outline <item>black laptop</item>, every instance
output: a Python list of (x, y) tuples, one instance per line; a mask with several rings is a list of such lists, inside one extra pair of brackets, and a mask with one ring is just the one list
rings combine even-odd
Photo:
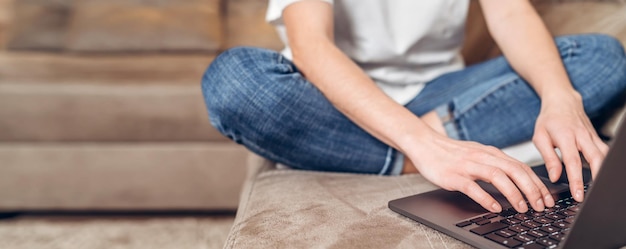
[[(452, 192), (441, 189), (390, 201), (389, 208), (398, 213), (467, 243), (480, 248), (618, 248), (626, 246), (626, 122), (623, 122), (606, 158), (601, 169), (592, 183), (587, 182), (585, 199), (583, 203), (575, 202), (570, 194), (565, 177), (555, 184), (550, 183), (545, 172), (544, 166), (533, 167), (555, 198), (557, 205), (542, 212), (530, 211), (526, 213), (518, 213), (492, 185), (482, 182), (478, 183), (503, 205), (502, 213), (491, 213), (460, 192)], [(590, 174), (587, 169), (584, 173), (588, 179)]]

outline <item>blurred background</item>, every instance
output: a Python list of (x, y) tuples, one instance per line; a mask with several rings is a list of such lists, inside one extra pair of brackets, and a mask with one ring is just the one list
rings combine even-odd
[(200, 92), (200, 80), (205, 69), (218, 52), (233, 46), (249, 45), (278, 49), (282, 46), (273, 29), (264, 22), (266, 0), (0, 0), (0, 248), (221, 248), (232, 223), (246, 169), (246, 150), (228, 141), (210, 126)]

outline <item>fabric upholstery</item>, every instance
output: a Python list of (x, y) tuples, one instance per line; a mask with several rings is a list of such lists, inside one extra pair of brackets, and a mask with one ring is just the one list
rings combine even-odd
[(216, 143), (138, 143), (134, 144), (122, 143), (74, 143), (68, 144), (0, 143), (0, 212), (50, 210), (101, 210), (105, 211), (170, 210), (234, 210), (238, 204), (238, 195), (245, 177), (246, 151), (239, 145)]
[(277, 169), (271, 163), (252, 156), (258, 167), (258, 173), (242, 198), (236, 220), (225, 247), (230, 248), (391, 248), (471, 248), (456, 240), (441, 234), (397, 214), (387, 208), (387, 200), (435, 189), (436, 187), (419, 175), (411, 175), (396, 177), (369, 175), (330, 173)]

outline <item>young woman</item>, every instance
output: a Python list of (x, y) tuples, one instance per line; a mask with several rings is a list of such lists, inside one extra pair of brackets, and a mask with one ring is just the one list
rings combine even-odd
[(561, 150), (572, 194), (576, 200), (583, 201), (581, 154), (590, 164), (593, 174), (597, 172), (609, 148), (599, 137), (592, 124), (619, 103), (626, 88), (626, 57), (620, 43), (611, 37), (600, 35), (580, 35), (552, 38), (528, 0), (480, 0), (491, 34), (504, 53), (502, 57), (465, 68), (459, 54), (469, 0), (415, 1), (410, 0), (270, 0), (267, 18), (277, 29), (286, 46), (282, 53), (254, 48), (235, 48), (222, 53), (209, 67), (203, 79), (203, 91), (212, 124), (226, 136), (269, 159), (298, 169), (395, 175), (416, 172), (445, 189), (461, 191), (490, 211), (499, 212), (503, 208), (476, 184), (475, 179), (493, 183), (521, 213), (529, 210), (524, 198), (539, 212), (555, 203), (544, 185), (528, 166), (506, 155), (498, 149), (532, 139), (545, 161), (551, 179), (557, 180), (561, 173), (561, 162), (554, 149)]

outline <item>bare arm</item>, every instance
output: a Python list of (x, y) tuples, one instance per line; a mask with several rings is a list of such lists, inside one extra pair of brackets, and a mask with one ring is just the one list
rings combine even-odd
[(349, 58), (334, 45), (333, 36), (333, 14), (331, 5), (320, 1), (303, 1), (287, 7), (283, 14), (286, 25), (289, 42), (293, 55), (293, 61), (304, 74), (331, 102), (335, 107), (365, 130), (387, 144), (397, 149), (401, 149), (399, 138), (403, 137), (408, 134), (421, 133), (420, 136), (426, 136), (430, 132), (428, 126), (417, 117), (383, 93), (367, 75)]
[(523, 78), (527, 80), (540, 97), (542, 101), (541, 111), (537, 121), (533, 140), (544, 159), (552, 180), (556, 181), (561, 173), (561, 163), (554, 150), (555, 146), (561, 150), (566, 167), (572, 193), (576, 200), (582, 201), (583, 184), (582, 180), (580, 150), (590, 163), (593, 174), (597, 172), (609, 148), (599, 138), (584, 111), (581, 96), (572, 86), (555, 45), (553, 39), (540, 18), (528, 0), (481, 0), (481, 5), (484, 11), (489, 29), (494, 38), (513, 67)]
[(461, 191), (490, 211), (499, 212), (502, 207), (473, 181), (482, 180), (493, 183), (508, 199), (521, 212), (526, 212), (528, 208), (519, 189), (525, 194), (536, 210), (544, 210), (544, 200), (550, 206), (554, 204), (546, 188), (527, 166), (507, 156), (497, 149), (471, 142), (456, 141), (437, 133), (411, 112), (385, 95), (363, 71), (333, 44), (333, 14), (331, 5), (320, 1), (310, 0), (295, 3), (287, 7), (283, 13), (294, 62), (304, 74), (325, 96), (335, 106), (351, 120), (377, 138), (400, 151), (410, 159), (421, 173), (432, 182), (446, 189)]

